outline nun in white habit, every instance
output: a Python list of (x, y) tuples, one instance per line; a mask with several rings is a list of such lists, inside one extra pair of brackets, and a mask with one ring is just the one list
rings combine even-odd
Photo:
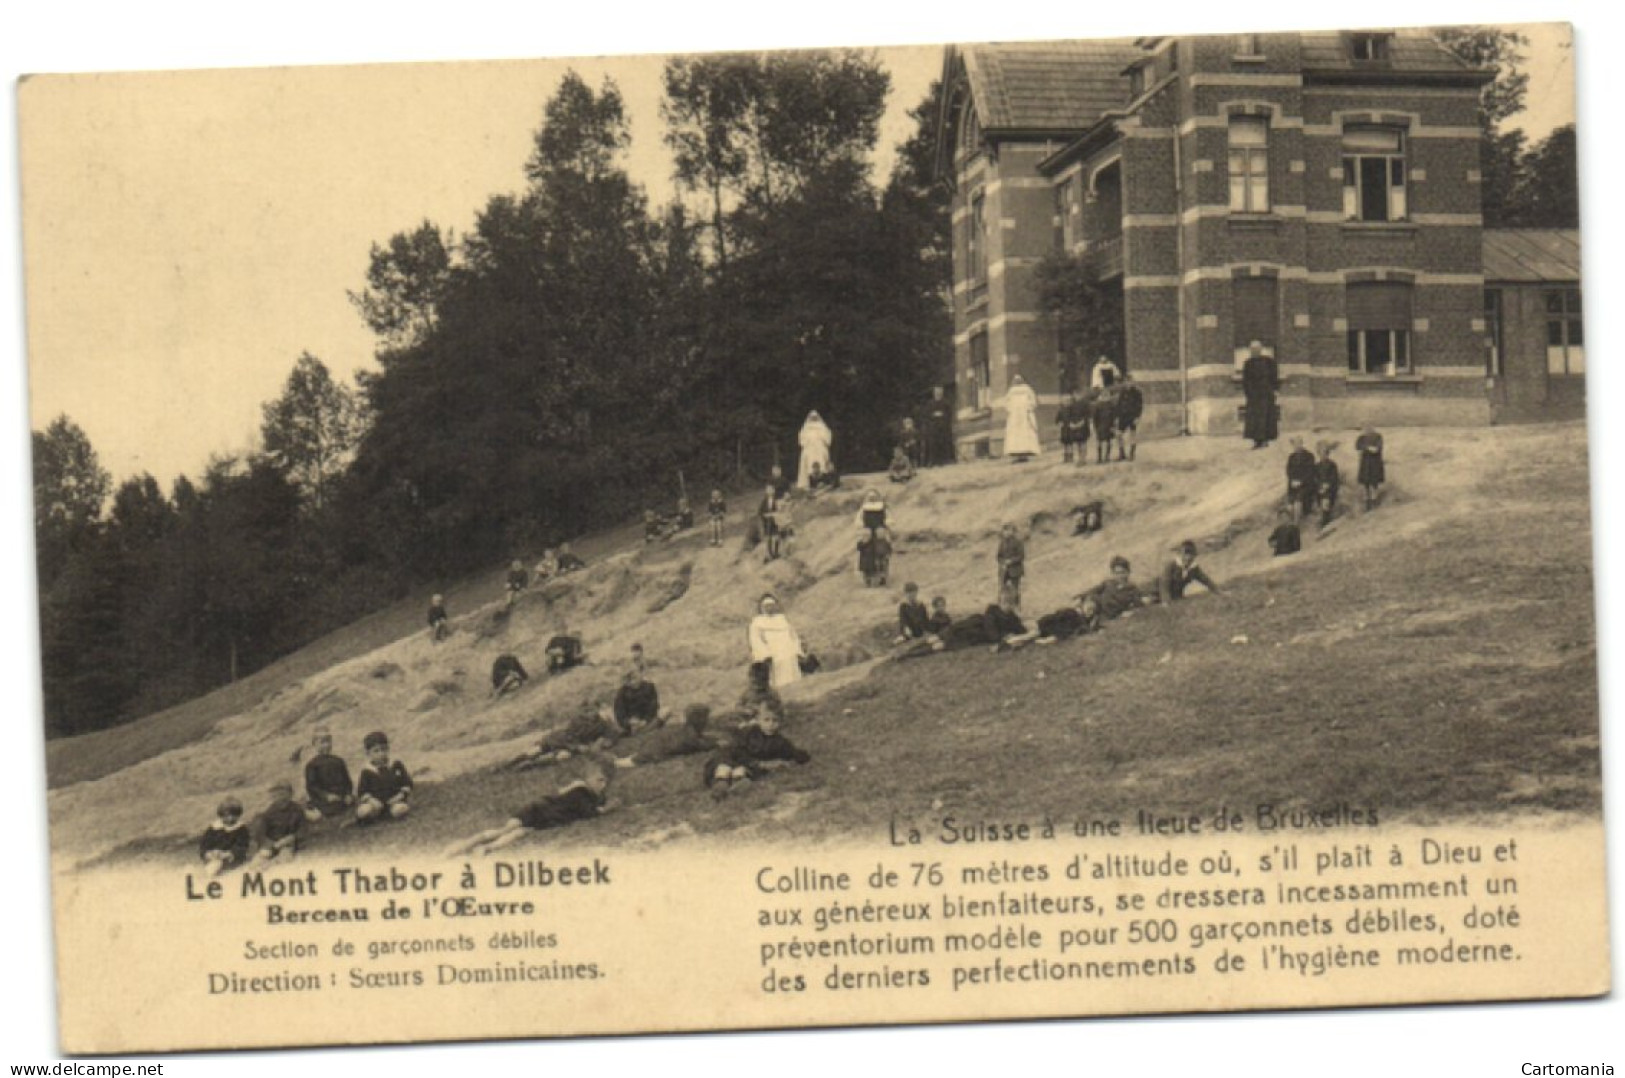
[(1036, 395), (1020, 376), (1015, 375), (1005, 398), (1007, 420), (1003, 452), (1005, 456), (1020, 460), (1039, 455), (1041, 451), (1038, 432)]
[(809, 477), (812, 465), (816, 462), (823, 473), (832, 470), (831, 447), (834, 435), (816, 410), (809, 413), (799, 434), (800, 454), (796, 486), (804, 490), (809, 488)]
[(776, 597), (769, 593), (764, 595), (759, 602), (759, 612), (751, 621), (748, 632), (752, 663), (771, 662), (770, 683), (775, 690), (802, 679), (801, 660), (804, 650), (799, 636), (780, 608)]

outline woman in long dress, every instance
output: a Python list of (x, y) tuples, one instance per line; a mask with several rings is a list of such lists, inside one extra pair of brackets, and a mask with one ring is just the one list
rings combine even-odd
[(810, 411), (799, 434), (800, 455), (796, 485), (801, 489), (809, 489), (812, 464), (817, 463), (821, 471), (828, 473), (832, 468), (831, 449), (833, 433), (816, 411)]
[(772, 594), (765, 594), (759, 602), (759, 612), (750, 623), (748, 634), (752, 663), (770, 662), (770, 686), (778, 690), (802, 678), (801, 661), (804, 652), (802, 642)]
[(1041, 452), (1036, 412), (1038, 402), (1034, 392), (1018, 374), (1013, 379), (1005, 399), (1007, 418), (1004, 446), (1004, 455), (1021, 461), (1037, 455)]

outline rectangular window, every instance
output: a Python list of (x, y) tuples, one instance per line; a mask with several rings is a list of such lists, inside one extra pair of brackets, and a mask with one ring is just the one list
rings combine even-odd
[(1395, 282), (1371, 282), (1348, 285), (1346, 294), (1348, 366), (1351, 374), (1391, 376), (1413, 373), (1414, 367), (1411, 346), (1411, 289), (1409, 285)]
[(985, 198), (979, 193), (973, 197), (966, 246), (967, 279), (976, 285), (986, 280), (986, 231)]
[(1484, 318), (1486, 330), (1486, 376), (1497, 377), (1503, 373), (1502, 345), (1502, 292), (1498, 289), (1486, 289), (1484, 293)]
[(1563, 289), (1546, 292), (1547, 348), (1548, 373), (1555, 376), (1583, 376), (1585, 369), (1582, 315), (1579, 289)]
[(1264, 213), (1269, 212), (1268, 167), (1268, 118), (1253, 116), (1231, 116), (1229, 126), (1228, 168), (1231, 212)]
[(1259, 57), (1263, 55), (1261, 44), (1261, 35), (1256, 33), (1236, 35), (1237, 44), (1236, 55), (1247, 57)]
[(1129, 95), (1131, 100), (1137, 98), (1143, 94), (1146, 86), (1144, 65), (1137, 65), (1128, 72), (1129, 88)]
[(988, 336), (984, 331), (971, 335), (970, 342), (970, 370), (974, 385), (974, 407), (979, 410), (991, 409), (991, 375)]
[(1403, 132), (1395, 128), (1352, 126), (1345, 130), (1342, 144), (1343, 210), (1346, 219), (1364, 221), (1401, 221), (1407, 218), (1406, 179)]

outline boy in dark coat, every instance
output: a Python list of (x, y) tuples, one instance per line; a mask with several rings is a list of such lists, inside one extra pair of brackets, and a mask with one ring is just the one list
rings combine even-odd
[(307, 825), (306, 812), (294, 801), (292, 784), (285, 782), (276, 782), (268, 790), (272, 802), (256, 818), (252, 828), (258, 840), (257, 860), (268, 861), (279, 858), (292, 859), (296, 854)]
[(626, 674), (613, 702), (614, 719), (624, 733), (629, 733), (658, 722), (661, 716), (659, 696), (655, 685), (643, 678), (641, 671), (635, 668)]
[(1106, 389), (1092, 391), (1092, 398), (1089, 407), (1090, 419), (1096, 441), (1097, 464), (1109, 462), (1111, 445), (1116, 433), (1117, 415), (1117, 397), (1115, 391)]
[(645, 733), (635, 741), (635, 750), (628, 756), (616, 760), (616, 766), (626, 768), (646, 766), (682, 756), (716, 750), (716, 741), (706, 734), (710, 718), (710, 709), (702, 705), (691, 705), (686, 709), (683, 723), (665, 726)]
[(314, 753), (305, 765), (306, 815), (311, 822), (343, 814), (353, 802), (354, 785), (345, 761), (332, 753), (332, 736), (326, 729), (315, 731), (312, 742)]
[(1075, 455), (1080, 465), (1083, 461), (1083, 446), (1088, 440), (1088, 414), (1085, 406), (1075, 390), (1070, 393), (1068, 401), (1058, 409), (1056, 419), (1063, 451), (1063, 463), (1072, 463)]
[(1071, 605), (1039, 618), (1035, 628), (1029, 632), (1005, 638), (1004, 645), (1010, 649), (1019, 648), (1034, 641), (1045, 644), (1100, 630), (1102, 619), (1098, 600), (1087, 594), (1081, 594), (1075, 597)]
[(1315, 455), (1303, 446), (1302, 438), (1292, 438), (1291, 443), (1293, 448), (1286, 461), (1287, 503), (1292, 510), (1295, 521), (1313, 512), (1318, 481)]
[(918, 599), (918, 587), (914, 582), (910, 582), (904, 585), (904, 597), (898, 608), (899, 628), (895, 642), (899, 644), (923, 638), (929, 634), (929, 613), (925, 605)]
[(356, 818), (360, 823), (371, 823), (386, 819), (399, 819), (409, 813), (413, 782), (403, 763), (391, 760), (388, 736), (381, 731), (373, 731), (364, 738), (364, 748), (369, 762), (361, 770), (357, 783)]
[(559, 547), (557, 555), (557, 571), (560, 576), (586, 569), (586, 562), (572, 551), (569, 542), (562, 542)]
[(587, 761), (580, 778), (551, 795), (525, 805), (501, 826), (481, 832), (448, 848), (444, 856), (454, 858), (479, 854), (484, 855), (515, 843), (533, 831), (550, 829), (597, 817), (608, 808), (606, 796), (614, 768), (610, 762), (595, 759)]
[(805, 764), (810, 761), (810, 754), (799, 748), (779, 732), (780, 724), (777, 715), (763, 711), (739, 727), (730, 744), (706, 761), (703, 773), (703, 785), (725, 791), (735, 783), (760, 778), (763, 774), (792, 764)]
[(1292, 513), (1284, 508), (1278, 514), (1278, 524), (1267, 540), (1274, 556), (1278, 557), (1298, 553), (1301, 548), (1301, 535), (1299, 527), (1292, 519)]
[(1219, 594), (1220, 590), (1202, 568), (1196, 564), (1198, 550), (1194, 542), (1187, 540), (1180, 545), (1178, 552), (1166, 565), (1159, 580), (1159, 599), (1165, 604), (1183, 599), (1187, 588), (1193, 583), (1201, 583), (1210, 593)]
[(501, 696), (520, 687), (529, 679), (529, 675), (515, 655), (504, 653), (496, 658), (493, 663), (491, 673), (493, 696)]
[(438, 643), (445, 639), (449, 634), (449, 622), (443, 596), (435, 593), (432, 597), (427, 616), (427, 620), (431, 633), (431, 642)]
[(1105, 620), (1113, 620), (1136, 609), (1154, 603), (1154, 598), (1145, 594), (1131, 579), (1131, 566), (1129, 561), (1121, 556), (1114, 556), (1110, 563), (1111, 577), (1086, 593), (1098, 602), (1101, 615)]
[(1317, 494), (1321, 508), (1320, 525), (1323, 529), (1330, 523), (1335, 512), (1341, 483), (1340, 468), (1330, 455), (1335, 445), (1323, 441), (1317, 445), (1320, 457), (1315, 467)]
[(509, 765), (514, 769), (521, 770), (561, 761), (586, 751), (609, 749), (621, 736), (622, 728), (612, 717), (590, 703), (583, 703), (575, 715), (566, 725), (549, 731), (540, 741), (535, 750), (516, 759)]
[(529, 586), (529, 575), (520, 560), (516, 559), (511, 563), (506, 579), (506, 604), (511, 607), (518, 597)]
[(1137, 427), (1143, 413), (1144, 405), (1143, 394), (1131, 375), (1125, 372), (1118, 387), (1115, 415), (1119, 461), (1125, 459), (1134, 461), (1137, 450)]
[(550, 640), (546, 650), (549, 675), (556, 675), (574, 667), (582, 665), (585, 661), (585, 654), (580, 634), (576, 631), (564, 634), (557, 635)]
[(713, 489), (708, 500), (707, 509), (709, 536), (709, 545), (719, 548), (722, 544), (723, 527), (726, 514), (726, 502), (720, 489)]
[(250, 828), (242, 821), (243, 809), (242, 802), (232, 795), (222, 800), (217, 809), (217, 819), (204, 831), (199, 843), (199, 854), (206, 875), (215, 876), (226, 870), (243, 864), (249, 856), (251, 841)]

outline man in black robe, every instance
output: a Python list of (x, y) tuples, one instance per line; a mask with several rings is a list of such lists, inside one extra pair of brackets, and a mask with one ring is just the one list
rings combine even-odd
[(927, 463), (933, 466), (951, 464), (954, 460), (954, 452), (952, 432), (953, 417), (952, 406), (945, 396), (944, 388), (939, 385), (932, 387), (932, 397), (926, 403), (923, 416)]
[(1276, 396), (1281, 384), (1277, 363), (1272, 357), (1265, 355), (1260, 341), (1250, 343), (1250, 353), (1242, 368), (1242, 380), (1245, 399), (1245, 418), (1244, 437), (1252, 441), (1255, 449), (1264, 448), (1279, 437)]

